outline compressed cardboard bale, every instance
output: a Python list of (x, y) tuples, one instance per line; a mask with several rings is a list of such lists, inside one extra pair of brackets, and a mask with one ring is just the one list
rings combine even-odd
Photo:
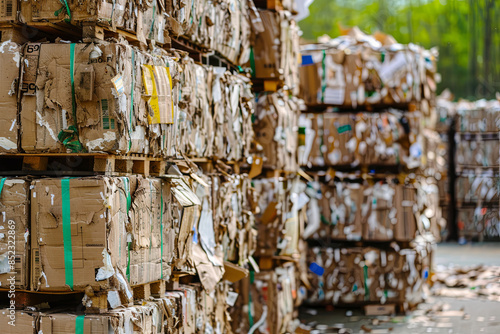
[(172, 227), (168, 223), (166, 212), (162, 214), (161, 209), (167, 211), (168, 205), (166, 199), (169, 193), (165, 183), (158, 179), (144, 179), (139, 176), (118, 178), (112, 177), (94, 177), (70, 179), (42, 179), (34, 181), (31, 196), (31, 213), (32, 243), (31, 256), (32, 266), (31, 277), (32, 289), (40, 291), (82, 291), (89, 286), (95, 290), (107, 289), (118, 290), (130, 299), (132, 295), (128, 284), (142, 284), (168, 277), (172, 253), (170, 247), (161, 247), (161, 240), (167, 245)]
[(270, 257), (276, 255), (292, 255), (297, 254), (298, 250), (299, 231), (298, 210), (294, 204), (293, 199), (298, 193), (297, 179), (295, 182), (285, 182), (282, 180), (272, 179), (259, 179), (253, 181), (256, 192), (262, 194), (268, 194), (259, 198), (259, 203), (260, 213), (255, 216), (257, 225), (259, 238), (257, 240), (256, 256), (261, 256)]
[(38, 314), (37, 312), (28, 312), (20, 310), (15, 310), (14, 305), (12, 309), (6, 308), (0, 309), (0, 325), (2, 329), (3, 333), (10, 334), (36, 334), (35, 329), (35, 325)]
[(235, 75), (222, 68), (213, 68), (213, 78), (211, 90), (211, 95), (209, 99), (213, 105), (213, 125), (214, 133), (209, 133), (209, 136), (213, 136), (213, 156), (219, 158), (223, 158), (229, 161), (233, 160), (238, 161), (248, 156), (251, 142), (253, 140), (252, 119), (253, 97), (249, 80), (241, 75)]
[[(162, 53), (154, 56), (122, 43), (82, 44), (48, 44), (32, 43), (26, 45), (24, 51), (23, 86), (34, 87), (23, 92), (21, 100), (21, 148), (27, 152), (62, 152), (71, 151), (106, 152), (118, 154), (126, 152), (167, 155), (172, 153), (169, 147), (165, 147), (166, 133), (174, 122), (174, 105), (172, 93), (172, 76), (176, 75), (173, 59)], [(157, 98), (145, 99), (140, 97), (151, 95), (157, 85)]]
[(168, 34), (165, 34), (164, 30), (166, 23), (166, 13), (161, 5), (155, 1), (142, 4), (121, 0), (111, 3), (101, 0), (93, 0), (82, 2), (70, 2), (65, 6), (56, 0), (45, 0), (33, 2), (21, 2), (21, 21), (29, 25), (32, 22), (49, 21), (55, 23), (64, 22), (68, 22), (81, 28), (85, 23), (90, 24), (97, 24), (107, 26), (113, 29), (117, 28), (131, 32), (136, 35), (137, 39), (146, 45), (147, 40), (154, 40), (159, 43), (164, 43), (168, 41)]
[(4, 78), (1, 83), (0, 90), (0, 152), (17, 152), (18, 146), (18, 130), (19, 124), (17, 118), (17, 94), (19, 78), (19, 71), (21, 56), (21, 49), (19, 45), (10, 41), (7, 41), (0, 44), (0, 69), (3, 74)]
[[(13, 286), (18, 289), (29, 289), (29, 266), (30, 234), (30, 223), (29, 219), (30, 211), (29, 203), (30, 199), (30, 184), (29, 180), (18, 178), (0, 178), (0, 213), (3, 218), (0, 222), (0, 228), (2, 232), (0, 235), (0, 286), (9, 289)], [(14, 276), (14, 281), (10, 280)]]
[(160, 309), (163, 309), (165, 316), (163, 324), (163, 329), (165, 333), (171, 333), (175, 334), (180, 333), (182, 329), (184, 313), (183, 312), (183, 306), (184, 294), (179, 291), (167, 291), (164, 297), (157, 300), (160, 305)]
[[(257, 232), (254, 227), (255, 221), (251, 200), (256, 197), (256, 193), (249, 180), (245, 174), (238, 176), (227, 177), (220, 175), (215, 175), (211, 177), (210, 202), (212, 206), (203, 210), (207, 213), (207, 217), (211, 211), (213, 219), (214, 239), (217, 248), (222, 247), (224, 260), (234, 262), (243, 267), (248, 261), (249, 256), (253, 255), (256, 249), (256, 238)], [(199, 225), (199, 232), (202, 224), (202, 217), (200, 217)]]
[[(258, 100), (254, 118), (253, 127), (255, 134), (255, 139), (262, 148), (262, 154), (265, 165), (279, 170), (294, 171), (297, 169), (297, 144), (298, 140), (296, 131), (299, 111), (298, 106), (295, 100), (281, 95), (277, 93), (261, 95)], [(258, 154), (260, 150), (256, 150)]]
[(192, 271), (193, 267), (193, 238), (194, 234), (193, 227), (195, 223), (196, 217), (201, 201), (193, 191), (190, 184), (184, 178), (180, 177), (171, 179), (168, 186), (170, 196), (168, 199), (169, 202), (168, 211), (165, 218), (172, 223), (173, 236), (170, 236), (174, 246), (173, 266), (176, 270), (183, 271)]
[[(351, 28), (348, 34), (321, 44), (303, 46), (301, 53), (309, 62), (315, 64), (322, 85), (314, 84), (310, 86), (303, 85), (301, 95), (308, 104), (326, 104), (354, 108), (371, 105), (387, 105), (406, 104), (414, 102), (422, 103), (424, 115), (428, 115), (430, 111), (430, 106), (434, 104), (436, 87), (436, 68), (437, 52), (410, 45), (401, 47), (394, 41), (383, 45), (373, 36), (364, 35), (358, 28)], [(307, 71), (301, 71), (302, 81), (311, 76), (306, 72), (314, 69), (311, 65)]]
[[(415, 237), (417, 232), (418, 226), (416, 215), (418, 215), (417, 200), (417, 189), (411, 186), (397, 185), (395, 189), (394, 205), (397, 211), (396, 218), (396, 223), (394, 227), (394, 239), (400, 241), (412, 241)], [(438, 204), (434, 201), (435, 205)]]
[(313, 303), (341, 305), (358, 304), (364, 302), (375, 302), (383, 304), (388, 302), (399, 303), (408, 302), (415, 304), (422, 300), (424, 284), (431, 264), (431, 254), (428, 242), (418, 242), (415, 248), (396, 249), (392, 248), (357, 247), (351, 248), (329, 248), (311, 247), (308, 252), (308, 261), (310, 265), (310, 270), (308, 275), (311, 286), (308, 293), (308, 302)]
[(182, 322), (183, 333), (190, 334), (196, 333), (196, 329), (197, 309), (196, 303), (197, 291), (195, 287), (187, 285), (180, 285), (179, 289), (183, 294), (184, 298), (182, 303), (183, 311), (183, 324)]

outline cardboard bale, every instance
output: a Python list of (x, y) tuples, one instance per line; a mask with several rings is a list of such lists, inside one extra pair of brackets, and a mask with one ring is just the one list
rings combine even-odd
[[(331, 238), (337, 240), (361, 240), (362, 235), (361, 214), (361, 205), (363, 188), (362, 185), (355, 183), (339, 182), (332, 185), (322, 184), (320, 188), (321, 196), (317, 204), (312, 196), (308, 204), (308, 215), (306, 231), (303, 237), (324, 238)], [(314, 213), (314, 205), (318, 205), (319, 215)]]
[(500, 191), (500, 177), (492, 173), (490, 174), (464, 174), (456, 178), (456, 198), (458, 202), (465, 203), (473, 202), (490, 203), (498, 203)]
[(355, 155), (358, 144), (354, 131), (355, 131), (355, 116), (348, 114), (325, 114), (323, 122), (324, 129), (323, 134), (324, 137), (323, 142), (325, 143), (326, 149), (324, 154), (327, 166), (344, 165), (352, 165), (357, 159), (356, 155)]
[(165, 316), (163, 323), (163, 329), (164, 333), (170, 333), (174, 334), (181, 333), (182, 329), (184, 313), (183, 312), (183, 306), (184, 294), (179, 291), (167, 291), (164, 297), (163, 297), (156, 301), (160, 304), (160, 309), (163, 309)]
[[(34, 87), (23, 92), (21, 100), (21, 148), (27, 152), (61, 152), (72, 151), (107, 152), (116, 154), (129, 152), (167, 155), (172, 152), (164, 145), (165, 137), (164, 132), (172, 127), (174, 112), (171, 77), (177, 73), (168, 71), (175, 68), (173, 59), (163, 54), (154, 57), (126, 44), (115, 43), (91, 44), (47, 44), (33, 43), (26, 45), (24, 51), (23, 86)], [(154, 97), (146, 99), (140, 98), (149, 94)], [(155, 65), (145, 65), (154, 61)]]
[[(230, 177), (219, 175), (212, 176), (211, 181), (212, 207), (210, 208), (213, 216), (214, 236), (215, 244), (223, 247), (223, 259), (237, 264), (243, 266), (247, 264), (249, 257), (255, 253), (257, 232), (255, 228), (255, 218), (253, 213), (254, 209), (251, 202), (257, 195), (251, 184), (251, 180), (247, 178), (247, 175), (234, 175)], [(198, 231), (201, 233), (202, 218), (200, 218)], [(200, 234), (200, 238), (205, 237)]]
[(393, 206), (396, 193), (396, 189), (393, 185), (379, 182), (371, 186), (365, 187), (363, 194), (362, 214), (363, 230), (363, 240), (387, 241), (394, 239), (394, 226), (398, 223), (397, 214), (397, 208)]
[(500, 166), (500, 143), (498, 139), (499, 138), (491, 140), (475, 140), (471, 141), (464, 139), (457, 142), (456, 149), (456, 166), (464, 168), (483, 167), (496, 167)]
[[(14, 285), (18, 289), (29, 289), (29, 263), (30, 241), (31, 236), (30, 231), (30, 223), (29, 219), (30, 215), (30, 189), (29, 191), (30, 184), (29, 180), (18, 178), (0, 178), (0, 213), (3, 218), (0, 222), (0, 226), (2, 231), (0, 235), (0, 286), (9, 289)], [(15, 277), (15, 282), (10, 281), (11, 277)]]
[(19, 310), (4, 308), (0, 310), (0, 324), (3, 333), (10, 334), (36, 334), (35, 329), (35, 324), (37, 316), (37, 312), (28, 312)]
[(309, 278), (311, 285), (308, 295), (308, 302), (315, 304), (354, 305), (364, 302), (393, 303), (401, 303), (405, 302), (418, 303), (422, 298), (424, 284), (425, 270), (428, 274), (431, 255), (425, 244), (412, 249), (362, 247), (346, 248), (326, 248), (314, 247), (309, 249), (308, 257), (310, 265)]
[(168, 210), (166, 217), (167, 221), (171, 221), (174, 233), (169, 240), (173, 241), (174, 249), (173, 254), (173, 267), (177, 270), (190, 272), (193, 268), (193, 237), (194, 233), (193, 229), (198, 209), (201, 204), (200, 200), (194, 192), (186, 179), (181, 177), (177, 178), (172, 178), (169, 183), (169, 192), (170, 194)]
[[(168, 207), (167, 197), (169, 193), (166, 183), (158, 179), (146, 179), (138, 177), (94, 177), (70, 179), (42, 179), (34, 181), (31, 196), (31, 215), (32, 239), (31, 260), (32, 264), (31, 279), (32, 289), (39, 291), (82, 291), (89, 286), (94, 290), (119, 290), (128, 300), (133, 297), (128, 284), (142, 284), (168, 277), (173, 257), (169, 242), (173, 237), (166, 212)], [(161, 247), (162, 240), (168, 247)]]
[(153, 40), (159, 43), (165, 43), (169, 41), (168, 37), (165, 33), (166, 19), (167, 13), (163, 10), (163, 6), (156, 1), (140, 4), (123, 0), (112, 3), (102, 0), (93, 0), (81, 2), (71, 2), (64, 6), (56, 0), (45, 0), (33, 2), (20, 1), (21, 14), (20, 21), (28, 25), (33, 22), (38, 22), (49, 21), (55, 23), (68, 22), (80, 28), (86, 24), (98, 24), (110, 27), (112, 29), (121, 29), (135, 34), (138, 40), (145, 44), (149, 41)]
[(232, 324), (234, 333), (248, 333), (250, 329), (249, 313), (254, 325), (258, 323), (261, 325), (255, 328), (255, 333), (287, 333), (294, 332), (293, 311), (293, 307), (296, 294), (294, 283), (295, 273), (293, 264), (282, 267), (278, 267), (272, 270), (255, 273), (253, 284), (250, 284), (250, 279), (244, 279), (237, 284), (235, 289), (239, 294), (236, 305), (231, 310)]
[(296, 178), (293, 183), (277, 179), (259, 179), (253, 181), (255, 190), (259, 194), (266, 194), (266, 196), (260, 196), (258, 204), (261, 212), (255, 216), (258, 230), (257, 248), (256, 255), (261, 256), (270, 257), (276, 255), (290, 255), (297, 254), (298, 250), (299, 232), (299, 210), (296, 201), (298, 190), (298, 181)]
[(257, 154), (262, 155), (264, 161), (264, 165), (278, 170), (296, 171), (297, 167), (297, 125), (299, 112), (296, 100), (277, 93), (272, 94), (263, 94), (258, 99), (253, 126), (255, 134), (255, 139), (259, 147), (256, 151)]
[(18, 146), (18, 128), (19, 124), (17, 118), (17, 95), (19, 79), (21, 54), (21, 50), (20, 46), (10, 41), (5, 41), (0, 46), (0, 69), (4, 77), (1, 84), (0, 89), (0, 152), (17, 152)]
[(396, 188), (394, 202), (397, 212), (396, 217), (397, 221), (394, 228), (394, 239), (398, 241), (411, 241), (416, 237), (418, 226), (416, 215), (418, 211), (417, 202), (417, 189), (411, 186), (399, 185)]
[(299, 118), (299, 134), (303, 137), (299, 138), (298, 157), (300, 166), (325, 166), (325, 160), (323, 152), (325, 149), (323, 135), (323, 115), (309, 114), (301, 114)]

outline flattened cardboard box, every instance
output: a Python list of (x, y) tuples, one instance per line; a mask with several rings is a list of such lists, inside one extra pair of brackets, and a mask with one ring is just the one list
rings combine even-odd
[(3, 75), (3, 78), (0, 83), (0, 152), (17, 152), (18, 146), (18, 135), (17, 108), (17, 94), (21, 53), (20, 46), (7, 40), (0, 45), (0, 70)]
[[(32, 193), (31, 221), (32, 231), (32, 289), (43, 291), (80, 291), (89, 286), (96, 290), (118, 287), (128, 293), (126, 280), (133, 284), (141, 284), (167, 277), (172, 256), (169, 247), (161, 247), (159, 242), (169, 240), (168, 232), (172, 228), (160, 220), (167, 216), (160, 211), (162, 195), (167, 193), (166, 185), (158, 179), (100, 177), (71, 179), (43, 179), (34, 181)], [(166, 194), (163, 198), (163, 210), (167, 211)]]
[(29, 205), (30, 199), (29, 181), (18, 178), (0, 178), (0, 213), (1, 217), (0, 222), (0, 287), (9, 289), (11, 276), (15, 276), (15, 286), (19, 289), (28, 289), (29, 285), (29, 266), (30, 234), (29, 223), (30, 209)]

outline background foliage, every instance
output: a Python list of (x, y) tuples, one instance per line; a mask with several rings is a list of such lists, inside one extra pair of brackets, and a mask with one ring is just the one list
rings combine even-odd
[(443, 78), (438, 91), (448, 88), (458, 97), (475, 99), (484, 97), (491, 98), (495, 96), (495, 92), (500, 91), (500, 0), (316, 0), (309, 8), (311, 16), (299, 22), (304, 34), (303, 38), (310, 41), (315, 41), (317, 37), (326, 34), (332, 37), (339, 36), (342, 27), (359, 26), (365, 33), (373, 33), (378, 30), (393, 35), (397, 41), (405, 44), (411, 42), (429, 48), (437, 45), (440, 54), (438, 68)]

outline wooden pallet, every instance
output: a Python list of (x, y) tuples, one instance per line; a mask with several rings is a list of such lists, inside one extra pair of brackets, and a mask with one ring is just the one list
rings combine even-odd
[[(129, 300), (125, 297), (119, 294), (120, 296), (121, 305), (127, 306), (128, 305), (132, 305), (134, 302), (148, 300), (152, 297), (160, 298), (165, 295), (167, 282), (164, 280), (158, 280), (153, 282), (132, 286), (133, 297)], [(90, 290), (86, 292), (86, 297), (90, 300), (89, 307), (86, 306), (85, 313), (92, 314), (100, 314), (109, 312), (110, 309), (108, 303), (108, 295), (109, 291), (104, 291), (94, 292)]]
[(0, 155), (0, 173), (4, 175), (36, 175), (65, 176), (69, 175), (76, 176), (101, 175), (117, 176), (121, 175), (140, 174), (146, 176), (161, 176), (166, 173), (167, 159), (152, 157), (139, 154), (134, 154), (123, 156), (118, 156), (105, 154), (81, 153), (58, 153), (26, 154), (22, 154), (8, 154)]
[(276, 267), (282, 266), (285, 263), (292, 262), (297, 263), (299, 260), (299, 258), (290, 256), (280, 256), (274, 255), (276, 256), (260, 256), (258, 259), (259, 269), (262, 270), (270, 270)]
[(9, 297), (9, 291), (5, 289), (0, 289), (0, 301), (6, 305), (10, 303), (9, 300), (15, 300), (15, 309), (23, 309), (30, 306), (35, 306), (44, 303), (48, 302), (50, 305), (52, 307), (58, 304), (71, 304), (78, 305), (81, 301), (83, 296), (83, 292), (40, 292), (25, 290), (15, 290), (15, 297), (11, 299)]

